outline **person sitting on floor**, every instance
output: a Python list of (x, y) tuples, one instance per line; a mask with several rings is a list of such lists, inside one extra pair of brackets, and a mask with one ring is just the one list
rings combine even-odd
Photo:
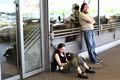
[[(88, 73), (95, 73), (95, 71), (90, 67), (86, 64), (85, 60), (80, 57), (74, 57), (69, 61), (68, 61), (64, 51), (65, 49), (65, 44), (61, 43), (60, 43), (57, 48), (57, 49), (54, 54), (54, 59), (59, 67), (60, 71), (63, 72), (69, 72), (74, 69), (76, 69), (78, 73), (78, 77), (86, 79), (89, 77), (85, 74)], [(83, 65), (84, 66), (86, 70), (85, 71), (81, 70), (80, 65)]]

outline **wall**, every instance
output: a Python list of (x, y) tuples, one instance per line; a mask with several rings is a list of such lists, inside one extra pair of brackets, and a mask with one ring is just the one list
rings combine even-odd
[[(120, 28), (114, 28), (116, 29), (103, 30), (99, 32), (99, 35), (97, 31), (95, 31), (96, 39), (96, 49), (97, 53), (99, 53), (112, 47), (116, 46), (120, 44), (119, 42), (120, 38)], [(51, 42), (52, 44), (52, 46), (50, 46), (50, 54), (49, 52), (50, 56), (49, 55), (50, 62), (52, 61), (52, 57), (51, 57), (53, 54), (55, 49), (59, 43), (65, 43), (65, 46), (66, 44), (66, 49), (65, 52), (71, 52), (81, 55), (85, 57), (88, 57), (87, 53), (86, 49), (87, 51), (86, 46), (84, 41), (84, 37), (83, 35), (81, 36), (78, 35), (78, 39), (75, 41), (68, 42), (66, 43), (65, 42), (65, 38), (59, 38), (55, 39)], [(81, 54), (85, 53), (84, 54), (84, 55)]]

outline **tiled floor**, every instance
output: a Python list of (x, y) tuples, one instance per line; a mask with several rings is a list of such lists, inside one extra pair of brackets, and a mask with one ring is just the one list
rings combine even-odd
[[(115, 47), (106, 51), (105, 51), (98, 55), (103, 59), (104, 62), (100, 64), (92, 64), (88, 61), (87, 61), (90, 66), (93, 66), (96, 71), (96, 74), (88, 74), (89, 78), (86, 80), (120, 80), (120, 46), (116, 46), (118, 47)], [(24, 80), (85, 80), (77, 77), (77, 73), (75, 72), (68, 73), (52, 72), (42, 72), (39, 74), (26, 79)]]

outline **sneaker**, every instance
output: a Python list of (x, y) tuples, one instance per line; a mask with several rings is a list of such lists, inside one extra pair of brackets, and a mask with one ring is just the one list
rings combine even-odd
[(98, 62), (93, 63), (95, 64), (100, 64), (99, 60)]
[(99, 59), (99, 62), (103, 62), (103, 60)]
[(90, 66), (88, 70), (87, 68), (85, 71), (87, 73), (95, 73), (94, 68), (93, 70)]
[(82, 72), (82, 74), (78, 74), (78, 77), (86, 79), (88, 79), (88, 77), (85, 72)]
[(103, 62), (103, 60), (101, 58), (97, 57), (99, 62)]

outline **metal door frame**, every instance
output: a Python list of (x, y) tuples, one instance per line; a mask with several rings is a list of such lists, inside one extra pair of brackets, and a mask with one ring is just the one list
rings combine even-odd
[(1, 71), (1, 61), (0, 64), (0, 80), (1, 80), (1, 74), (2, 76)]
[[(48, 64), (49, 58), (48, 54), (49, 52), (49, 34), (48, 36), (49, 32), (49, 27), (48, 29), (49, 25), (48, 8), (48, 0), (39, 0), (40, 4), (40, 22), (41, 32), (40, 30), (41, 34), (41, 45), (42, 43), (41, 47), (42, 53), (41, 52), (42, 56), (42, 68), (37, 69), (27, 73), (25, 71), (25, 64), (24, 49), (24, 43), (23, 28), (23, 20), (22, 13), (23, 9), (22, 11), (22, 6), (23, 0), (19, 0), (19, 7), (18, 5), (19, 9), (19, 24), (18, 35), (19, 39), (18, 37), (19, 41), (18, 39), (19, 43), (18, 41), (19, 45), (18, 48), (21, 55), (21, 78), (23, 79), (28, 77), (39, 73), (46, 70), (46, 65), (47, 67), (49, 66), (45, 64)], [(46, 57), (47, 55), (47, 59)], [(45, 16), (47, 17), (44, 17)]]
[[(17, 3), (18, 9), (17, 16), (16, 21), (17, 19), (17, 39), (18, 47), (17, 45), (18, 50), (18, 54), (20, 54), (20, 65), (22, 66), (19, 66), (20, 71), (21, 69), (20, 74), (17, 75), (9, 78), (4, 80), (12, 80), (23, 79), (39, 73), (43, 71), (48, 71), (49, 69), (49, 63), (48, 65), (49, 61), (49, 53), (48, 55), (49, 51), (49, 18), (48, 13), (49, 15), (48, 10), (48, 0), (39, 0), (40, 2), (40, 18), (41, 34), (41, 41), (42, 47), (41, 45), (42, 50), (41, 48), (42, 52), (42, 59), (43, 57), (42, 61), (43, 65), (42, 63), (42, 68), (31, 71), (32, 72), (25, 73), (25, 66), (24, 51), (24, 43), (23, 28), (23, 23), (22, 10), (23, 0), (18, 0), (18, 5)], [(0, 80), (1, 80), (1, 70), (0, 72)], [(1, 62), (0, 64), (0, 70), (1, 68)]]
[[(16, 28), (16, 31), (19, 24), (17, 24), (19, 19), (18, 18), (19, 17), (18, 14), (19, 12), (17, 12), (17, 9), (18, 9), (18, 0), (16, 0), (14, 2), (16, 6), (16, 26), (17, 26)], [(20, 74), (14, 76), (3, 80), (17, 80), (17, 79), (20, 79)], [(2, 80), (2, 73), (1, 73), (1, 62), (0, 62), (0, 80)], [(20, 69), (18, 68), (19, 66), (18, 65), (20, 64), (18, 63), (19, 61), (18, 61), (18, 52), (16, 57), (17, 57), (17, 69)], [(18, 39), (17, 39), (17, 34), (19, 34), (17, 33), (16, 35), (16, 38), (17, 40), (16, 41), (17, 41)], [(19, 71), (19, 70), (16, 70)], [(17, 43), (17, 42), (16, 42)]]

